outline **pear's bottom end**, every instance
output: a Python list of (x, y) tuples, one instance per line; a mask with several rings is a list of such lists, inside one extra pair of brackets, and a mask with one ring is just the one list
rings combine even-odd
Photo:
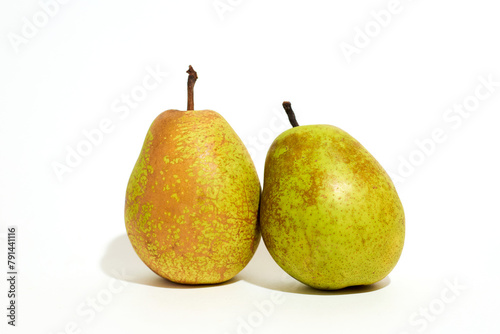
[(173, 278), (164, 277), (164, 276), (157, 274), (161, 277), (167, 281), (178, 285), (181, 286), (199, 287), (208, 286), (214, 286), (221, 285), (230, 281), (234, 279), (235, 276), (229, 277), (231, 278), (216, 280), (202, 280), (204, 279), (196, 280), (177, 280)]
[(390, 284), (391, 281), (388, 275), (384, 278), (372, 281), (368, 281), (367, 283), (360, 283), (326, 284), (308, 283), (298, 280), (307, 286), (316, 290), (325, 291), (336, 291), (346, 293), (357, 293), (375, 291), (383, 288)]
[(205, 286), (222, 284), (227, 282), (233, 279), (241, 270), (235, 270), (231, 273), (225, 272), (226, 273), (203, 272), (199, 271), (192, 275), (188, 275), (182, 274), (182, 271), (174, 270), (171, 268), (168, 270), (158, 268), (156, 269), (149, 265), (143, 261), (148, 267), (152, 271), (160, 277), (172, 283), (180, 285), (189, 286)]

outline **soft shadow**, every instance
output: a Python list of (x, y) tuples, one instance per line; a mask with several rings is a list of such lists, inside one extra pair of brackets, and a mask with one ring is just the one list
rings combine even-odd
[(123, 281), (155, 287), (175, 289), (197, 289), (231, 284), (239, 281), (238, 276), (226, 282), (217, 284), (191, 285), (179, 284), (170, 281), (159, 276), (147, 267), (140, 259), (135, 252), (126, 234), (124, 234), (111, 241), (100, 263), (101, 268), (104, 273), (109, 276)]
[(356, 294), (372, 292), (382, 289), (390, 284), (390, 278), (387, 277), (380, 281), (370, 285), (356, 286), (349, 287), (337, 290), (319, 290), (308, 286), (296, 280), (281, 269), (272, 258), (262, 241), (258, 249), (252, 260), (247, 266), (237, 277), (251, 284), (265, 288), (284, 292), (304, 294), (315, 295), (337, 295)]

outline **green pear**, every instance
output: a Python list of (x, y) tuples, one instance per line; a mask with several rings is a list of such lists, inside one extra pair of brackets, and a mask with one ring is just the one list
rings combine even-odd
[(356, 140), (343, 130), (331, 125), (318, 125), (298, 126), (289, 102), (284, 102), (284, 106), (294, 127), (280, 134), (271, 145), (266, 158), (260, 217), (262, 237), (269, 252), (279, 266), (294, 278), (314, 288), (329, 290), (339, 289), (350, 286), (372, 284), (386, 277), (395, 266), (402, 252), (405, 232), (405, 221), (403, 207), (390, 177), (372, 155)]
[(211, 110), (193, 110), (193, 87), (197, 77), (196, 72), (190, 66), (188, 84), (188, 111), (168, 110), (160, 114), (150, 127), (139, 157), (130, 177), (126, 192), (125, 219), (127, 234), (134, 249), (142, 261), (155, 273), (174, 282), (188, 284), (209, 284), (227, 281), (243, 269), (253, 256), (260, 241), (260, 233), (257, 222), (261, 188), (255, 167), (244, 144), (223, 117)]

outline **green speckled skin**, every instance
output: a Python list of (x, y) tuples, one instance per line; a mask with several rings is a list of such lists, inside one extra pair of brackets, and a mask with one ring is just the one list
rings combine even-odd
[(230, 279), (243, 269), (253, 256), (260, 240), (260, 233), (257, 220), (260, 195), (260, 183), (254, 166), (249, 154), (241, 140), (230, 126), (218, 113), (208, 110), (187, 111), (167, 110), (156, 118), (149, 129), (141, 152), (130, 178), (126, 193), (125, 220), (128, 236), (136, 252), (145, 264), (157, 274), (174, 282), (188, 284), (207, 284), (224, 282)]
[(329, 290), (343, 288), (348, 286), (372, 284), (384, 278), (395, 266), (401, 254), (404, 242), (405, 224), (403, 208), (392, 181), (378, 162), (361, 144), (341, 129), (328, 125), (309, 125), (289, 129), (276, 138), (269, 151), (266, 159), (260, 218), (263, 239), (271, 255), (284, 270), (299, 281), (316, 288)]

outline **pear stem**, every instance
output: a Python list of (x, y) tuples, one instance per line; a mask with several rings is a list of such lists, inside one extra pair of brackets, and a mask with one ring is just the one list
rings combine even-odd
[(295, 115), (290, 102), (286, 101), (284, 102), (283, 103), (283, 107), (285, 110), (288, 116), (290, 122), (293, 127), (295, 127), (299, 126), (299, 125), (295, 117)]
[(185, 72), (189, 74), (187, 86), (188, 90), (188, 97), (187, 110), (194, 110), (194, 87), (195, 83), (198, 78), (197, 73), (190, 64), (189, 69)]

